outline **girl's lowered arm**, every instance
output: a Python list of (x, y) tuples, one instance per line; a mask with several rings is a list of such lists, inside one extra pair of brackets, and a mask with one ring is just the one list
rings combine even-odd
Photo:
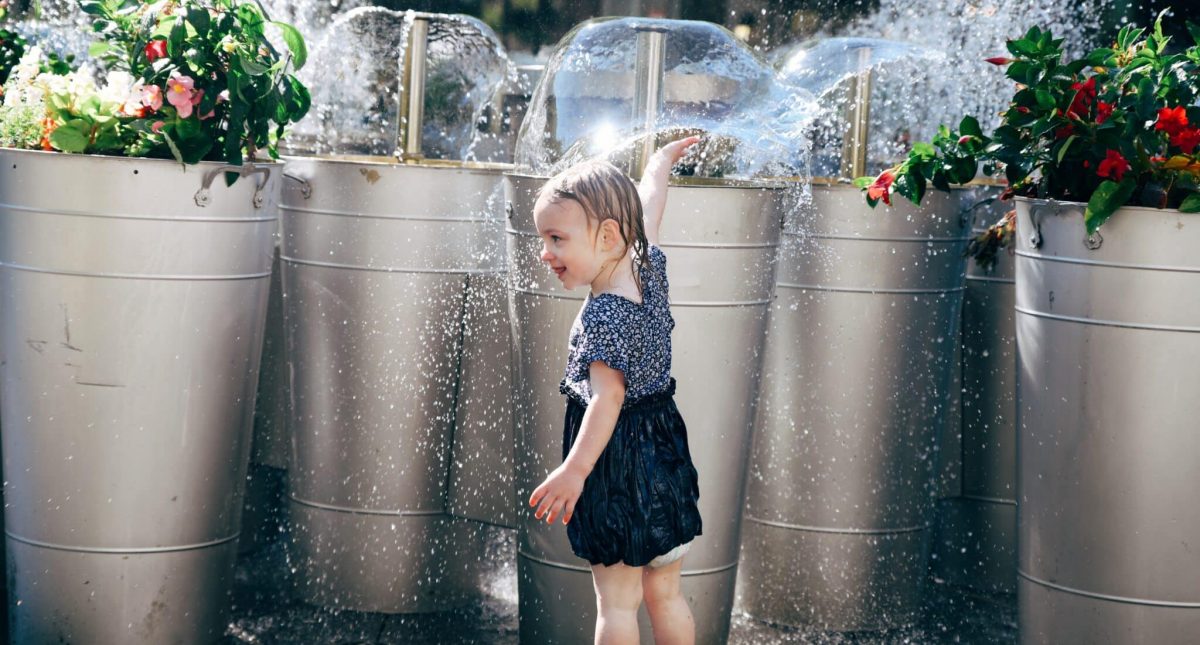
[(671, 168), (679, 159), (687, 147), (699, 141), (700, 137), (692, 136), (668, 144), (659, 149), (648, 161), (643, 173), (638, 189), (642, 204), (646, 236), (649, 243), (657, 245), (659, 241), (659, 231), (666, 201), (666, 196)]
[(579, 434), (564, 462), (535, 489), (530, 499), (530, 506), (538, 506), (534, 516), (539, 520), (545, 515), (547, 523), (552, 523), (557, 515), (561, 515), (563, 524), (568, 523), (582, 491), (584, 482), (607, 445), (615, 428), (625, 396), (624, 374), (601, 361), (594, 361), (589, 367), (589, 381), (593, 394), (582, 420)]

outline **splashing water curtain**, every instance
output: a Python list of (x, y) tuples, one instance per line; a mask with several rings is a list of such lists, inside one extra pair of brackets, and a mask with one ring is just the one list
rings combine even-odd
[[(871, 210), (858, 189), (839, 179), (813, 180), (811, 201), (788, 214), (767, 343), (766, 362), (749, 486), (740, 599), (748, 614), (770, 622), (844, 631), (884, 629), (914, 623), (919, 614), (926, 571), (938, 440), (944, 426), (962, 300), (965, 246), (968, 241), (963, 190), (928, 195), (919, 209), (906, 202)], [(857, 58), (859, 71), (848, 79), (853, 99), (846, 107), (850, 126), (844, 145), (843, 172), (862, 173), (865, 167), (870, 93), (870, 49), (847, 52)]]
[[(689, 118), (710, 118), (714, 128), (731, 113), (740, 89), (757, 88), (762, 76), (753, 56), (731, 34), (711, 24), (672, 20), (602, 19), (581, 24), (560, 42), (541, 80), (518, 142), (518, 171), (506, 175), (511, 306), (516, 367), (514, 375), (518, 434), (518, 488), (526, 496), (561, 460), (563, 398), (557, 389), (566, 359), (566, 338), (584, 295), (561, 288), (539, 258), (542, 243), (531, 218), (537, 191), (555, 169), (590, 156), (624, 157), (636, 173), (668, 119), (685, 125)], [(678, 381), (677, 402), (688, 426), (692, 457), (700, 474), (700, 505), (705, 527), (684, 560), (682, 587), (696, 618), (697, 643), (722, 643), (728, 638), (736, 572), (745, 472), (782, 210), (780, 187), (760, 181), (680, 177), (669, 191), (661, 244), (667, 254), (675, 330), (673, 372)], [(563, 525), (549, 526), (526, 512), (520, 518), (519, 557), (520, 639), (526, 643), (589, 642), (592, 637), (596, 604), (588, 564), (572, 554)], [(633, 136), (620, 151), (593, 140), (614, 132)], [(643, 610), (639, 623), (644, 644), (652, 642), (652, 629)], [(595, 130), (582, 132), (583, 116)]]
[[(422, 133), (433, 88), (425, 66), (449, 54), (448, 34), (466, 34), (502, 57), (495, 37), (484, 24), (463, 16), (403, 13), (407, 47), (396, 78), (404, 79), (392, 114), (398, 116), (391, 143), (400, 159), (340, 154), (289, 158), (284, 196), (282, 256), (288, 360), (292, 379), (293, 458), (290, 479), (290, 511), (298, 568), (298, 594), (310, 603), (395, 614), (443, 610), (481, 594), (479, 559), (484, 556), (485, 523), (512, 527), (514, 507), (508, 323), (504, 297), (502, 234), (498, 218), (490, 214), (504, 166), (439, 158)], [(402, 14), (371, 8), (355, 14), (365, 20), (390, 20)], [(438, 91), (454, 92), (446, 82)]]
[[(931, 572), (935, 580), (988, 593), (1016, 593), (1016, 463), (1015, 386), (1016, 352), (1014, 321), (1015, 286), (1013, 260), (1002, 252), (991, 269), (982, 268), (973, 260), (968, 260), (963, 304), (961, 344), (961, 381), (951, 390), (954, 397), (941, 446), (943, 486), (931, 554)], [(1010, 210), (1010, 203), (995, 199), (996, 188), (977, 188), (969, 201), (974, 204), (972, 237), (979, 234)]]
[(20, 643), (211, 643), (220, 639), (226, 627), (252, 426), (253, 403), (267, 302), (272, 236), (276, 225), (280, 168), (274, 164), (242, 166), (244, 177), (228, 189), (220, 179), (229, 167), (211, 161), (182, 168), (173, 161), (6, 150), (0, 151), (0, 214), (2, 283), (3, 423), (11, 639)]

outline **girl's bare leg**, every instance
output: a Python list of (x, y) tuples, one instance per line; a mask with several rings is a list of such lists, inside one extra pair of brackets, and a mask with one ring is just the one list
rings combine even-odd
[(610, 566), (592, 565), (593, 579), (596, 593), (598, 614), (595, 635), (595, 645), (637, 645), (639, 641), (637, 614), (642, 598), (642, 567), (631, 567), (621, 563)]
[(694, 620), (688, 604), (680, 590), (680, 580), (683, 560), (681, 559), (659, 568), (644, 567), (642, 577), (643, 595), (651, 621), (656, 645), (695, 645), (695, 629)]

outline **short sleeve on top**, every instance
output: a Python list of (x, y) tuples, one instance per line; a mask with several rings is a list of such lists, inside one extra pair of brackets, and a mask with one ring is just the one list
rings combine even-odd
[(651, 277), (654, 282), (654, 287), (655, 295), (665, 300), (669, 291), (666, 272), (666, 255), (659, 246), (651, 244), (648, 250)]
[(579, 355), (578, 368), (582, 373), (575, 375), (578, 380), (588, 380), (591, 362), (602, 361), (613, 369), (618, 370), (627, 375), (629, 368), (629, 350), (624, 336), (620, 334), (610, 319), (585, 315), (578, 344)]

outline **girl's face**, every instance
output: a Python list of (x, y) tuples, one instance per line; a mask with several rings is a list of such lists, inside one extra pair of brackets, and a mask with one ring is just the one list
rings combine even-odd
[(535, 224), (543, 241), (541, 258), (557, 276), (567, 290), (592, 284), (600, 273), (607, 261), (620, 254), (614, 236), (618, 232), (615, 220), (606, 220), (597, 227), (594, 222), (589, 228), (589, 219), (581, 206), (572, 199), (551, 199), (543, 195), (535, 205), (534, 214)]

